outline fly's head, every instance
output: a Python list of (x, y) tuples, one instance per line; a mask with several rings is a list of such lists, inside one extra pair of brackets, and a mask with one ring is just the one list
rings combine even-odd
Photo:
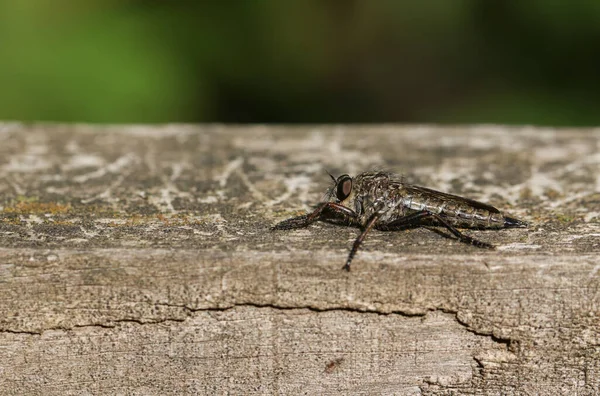
[(355, 210), (356, 188), (353, 178), (346, 174), (344, 174), (336, 178), (331, 175), (330, 176), (334, 182), (334, 185), (328, 190), (326, 198), (329, 202), (334, 202), (340, 204), (353, 210)]

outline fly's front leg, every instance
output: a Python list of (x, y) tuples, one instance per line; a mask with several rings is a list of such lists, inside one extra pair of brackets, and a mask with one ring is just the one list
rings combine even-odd
[(424, 219), (431, 218), (435, 219), (438, 223), (449, 231), (460, 241), (478, 247), (492, 249), (495, 247), (488, 243), (480, 241), (462, 233), (441, 216), (438, 214), (427, 211), (421, 211), (406, 216), (386, 225), (381, 225), (377, 228), (384, 231), (392, 231), (404, 229), (407, 227), (421, 224), (420, 221)]
[(287, 230), (307, 227), (315, 221), (320, 219), (326, 209), (334, 213), (342, 215), (346, 217), (351, 221), (355, 221), (357, 217), (356, 213), (352, 210), (342, 205), (331, 202), (325, 202), (318, 206), (312, 213), (291, 218), (283, 221), (275, 225), (271, 230)]

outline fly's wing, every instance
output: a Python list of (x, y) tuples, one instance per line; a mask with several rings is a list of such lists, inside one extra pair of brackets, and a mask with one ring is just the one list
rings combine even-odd
[(409, 194), (422, 195), (435, 197), (441, 200), (450, 201), (466, 204), (474, 208), (488, 211), (491, 213), (501, 213), (498, 209), (490, 205), (477, 201), (467, 198), (456, 195), (441, 192), (424, 187), (412, 185), (403, 184), (403, 189)]

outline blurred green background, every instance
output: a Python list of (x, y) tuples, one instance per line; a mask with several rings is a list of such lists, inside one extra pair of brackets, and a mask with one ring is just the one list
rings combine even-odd
[(600, 1), (528, 0), (431, 0), (422, 2), (394, 0), (243, 0), (232, 1), (38, 0), (0, 0), (0, 119), (98, 122), (102, 123), (207, 122), (313, 123), (382, 122), (505, 123), (582, 126), (600, 124)]

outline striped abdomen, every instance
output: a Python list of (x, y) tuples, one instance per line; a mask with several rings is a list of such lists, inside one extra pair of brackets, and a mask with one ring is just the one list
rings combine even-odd
[(469, 199), (435, 191), (436, 194), (432, 194), (425, 190), (423, 193), (406, 195), (401, 200), (399, 207), (403, 216), (411, 213), (425, 210), (440, 215), (452, 225), (463, 228), (496, 228), (523, 227), (527, 224), (516, 219), (504, 216), (500, 211), (493, 206)]

